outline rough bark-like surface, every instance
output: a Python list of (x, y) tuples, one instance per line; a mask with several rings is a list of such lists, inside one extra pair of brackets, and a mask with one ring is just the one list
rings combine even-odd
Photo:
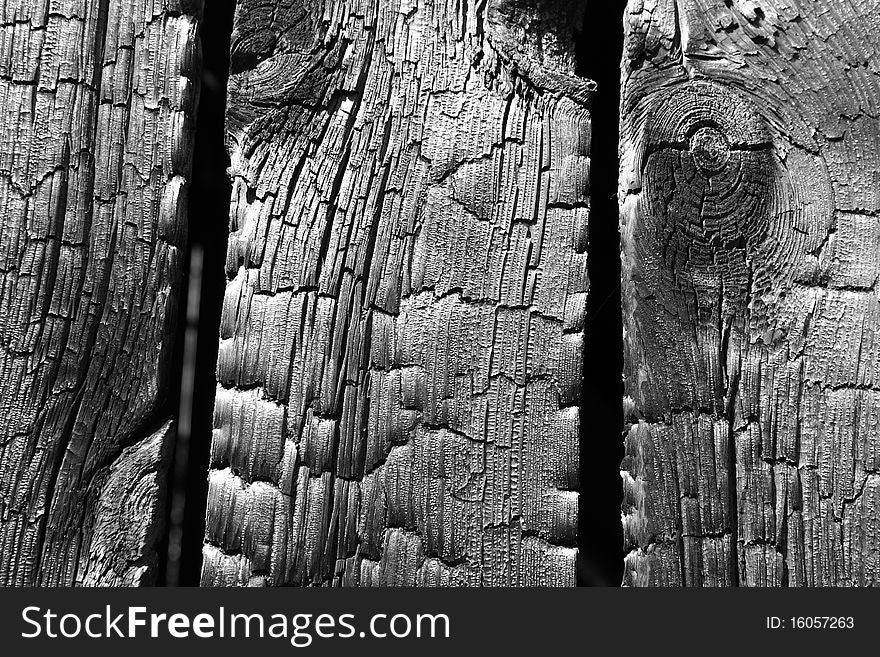
[(0, 0), (0, 323), (0, 585), (134, 584), (151, 581), (170, 428), (156, 413), (165, 382), (180, 277), (185, 208), (197, 90), (197, 20), (202, 0)]
[(880, 313), (877, 285), (880, 255), (880, 5), (876, 0), (631, 0), (626, 20), (627, 40), (623, 67), (621, 199), (628, 432), (624, 468), (627, 585), (868, 585), (880, 583)]
[(227, 270), (229, 279), (223, 309), (203, 580), (204, 584), (393, 585), (573, 585), (577, 502), (579, 401), (585, 301), (590, 84), (575, 77), (569, 30), (578, 23), (576, 2), (417, 0), (240, 0), (233, 39), (227, 134), (234, 182)]

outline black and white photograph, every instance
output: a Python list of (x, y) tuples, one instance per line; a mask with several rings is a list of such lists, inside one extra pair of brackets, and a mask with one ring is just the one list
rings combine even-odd
[(872, 637), (880, 558), (880, 0), (0, 0), (0, 636), (14, 654), (171, 654), (375, 650), (392, 654), (517, 651), (643, 650), (670, 643), (829, 651)]

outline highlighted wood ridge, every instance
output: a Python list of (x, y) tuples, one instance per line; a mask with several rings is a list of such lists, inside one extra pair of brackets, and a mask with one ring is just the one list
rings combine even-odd
[(198, 78), (196, 29), (200, 0), (8, 0), (0, 4), (0, 108), (0, 236), (0, 552), (0, 585), (141, 584), (152, 580), (161, 525), (163, 480), (174, 430), (158, 410), (167, 377), (180, 275), (186, 196)]
[(632, 0), (627, 13), (621, 115), (621, 207), (627, 434), (624, 472), (625, 585), (873, 585), (880, 581), (880, 343), (877, 281), (880, 264), (880, 198), (877, 173), (880, 168), (880, 42), (880, 7), (876, 1)]
[(585, 309), (591, 83), (575, 77), (570, 28), (579, 23), (577, 2), (382, 0), (272, 1), (239, 0), (234, 36), (227, 129), (234, 181), (211, 466), (203, 581), (206, 585), (573, 585), (577, 515), (579, 398)]

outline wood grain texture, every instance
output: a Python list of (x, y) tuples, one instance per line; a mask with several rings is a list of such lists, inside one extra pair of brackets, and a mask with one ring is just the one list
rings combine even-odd
[(621, 223), (623, 236), (623, 290), (628, 431), (623, 469), (626, 556), (625, 585), (874, 585), (880, 583), (880, 341), (877, 281), (880, 265), (880, 4), (875, 0), (631, 0), (627, 14), (622, 97)]
[(179, 283), (198, 76), (197, 20), (202, 0), (0, 0), (0, 395), (0, 585), (138, 584), (151, 581), (156, 557), (154, 549), (162, 511), (163, 474), (174, 429), (157, 412), (167, 377)]
[(227, 129), (234, 183), (211, 461), (203, 583), (207, 585), (573, 585), (577, 520), (579, 399), (585, 302), (591, 83), (575, 76), (570, 28), (580, 23), (578, 2), (418, 0), (239, 0), (234, 34)]

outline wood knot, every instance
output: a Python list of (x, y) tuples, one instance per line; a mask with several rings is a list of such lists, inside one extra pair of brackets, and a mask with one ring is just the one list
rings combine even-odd
[(730, 144), (725, 135), (717, 128), (713, 126), (704, 126), (697, 129), (690, 138), (689, 149), (698, 168), (707, 176), (711, 176), (724, 170), (730, 159)]
[(716, 267), (738, 253), (735, 259), (742, 262), (747, 248), (765, 239), (769, 221), (769, 201), (774, 177), (771, 144), (765, 123), (751, 104), (730, 89), (704, 81), (690, 81), (658, 94), (646, 116), (640, 167), (643, 192), (640, 200), (646, 229), (654, 231), (669, 265), (692, 270)]

